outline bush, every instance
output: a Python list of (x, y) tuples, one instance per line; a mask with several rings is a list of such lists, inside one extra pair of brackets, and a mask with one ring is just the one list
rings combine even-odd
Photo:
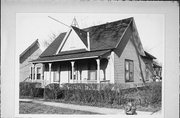
[(145, 106), (150, 105), (157, 104), (161, 103), (161, 83), (154, 82), (152, 83), (146, 84), (145, 86), (139, 87), (129, 88), (126, 86), (122, 84), (100, 84), (102, 85), (94, 84), (65, 84), (63, 87), (64, 92), (60, 92), (63, 94), (64, 94), (64, 100), (67, 101), (71, 101), (87, 103), (96, 104), (100, 103), (107, 104), (123, 105), (127, 103), (128, 101), (132, 101), (136, 103), (138, 105)]
[[(106, 105), (124, 105), (129, 101), (133, 102), (137, 105), (143, 106), (154, 105), (160, 104), (161, 102), (162, 91), (161, 82), (152, 82), (154, 83), (149, 83), (144, 86), (140, 87), (129, 88), (128, 89), (129, 85), (117, 84), (85, 84), (81, 83), (75, 84), (70, 84), (70, 83), (62, 85), (63, 86), (59, 87), (59, 84), (54, 83), (50, 84), (45, 87), (45, 98), (48, 99), (60, 99), (69, 102), (83, 103), (87, 103), (93, 105), (101, 104)], [(25, 96), (27, 95), (36, 96), (42, 96), (40, 90), (36, 89), (34, 89), (35, 83), (31, 85), (26, 83), (26, 84), (21, 87), (20, 87), (21, 92), (19, 92)]]
[(64, 90), (59, 87), (59, 84), (55, 83), (54, 83), (47, 85), (45, 88), (45, 97), (44, 95), (45, 99), (63, 99), (64, 97)]
[(41, 83), (37, 83), (36, 81), (36, 83), (28, 82), (20, 82), (20, 89), (19, 87), (20, 94), (19, 92), (20, 97), (33, 97), (31, 98), (36, 97), (43, 97), (44, 88), (43, 90), (43, 88), (39, 88), (40, 85), (41, 87)]

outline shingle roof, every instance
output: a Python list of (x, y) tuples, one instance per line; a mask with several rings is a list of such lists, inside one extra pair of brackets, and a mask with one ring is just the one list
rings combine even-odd
[(156, 59), (156, 57), (155, 57), (146, 51), (145, 52), (144, 50), (145, 56), (143, 56), (143, 57), (151, 59)]
[(29, 49), (36, 45), (39, 47), (39, 43), (37, 38), (33, 43), (20, 54), (20, 58), (21, 57), (28, 51), (29, 51)]
[(38, 40), (39, 39), (35, 40), (28, 48), (25, 49), (27, 50), (25, 50), (20, 54), (19, 59), (20, 63), (22, 63), (30, 56), (37, 50), (38, 50), (38, 49), (42, 52), (40, 48), (40, 46)]
[(39, 58), (35, 60), (31, 61), (35, 63), (42, 62), (49, 62), (62, 61), (73, 60), (82, 59), (93, 58), (91, 57), (98, 58), (96, 57), (101, 56), (111, 51), (109, 50), (101, 50), (99, 51), (91, 51), (85, 52), (85, 51), (80, 53), (66, 54), (57, 55), (44, 57), (45, 58)]
[(48, 47), (46, 49), (40, 56), (41, 57), (49, 56), (55, 54), (59, 46), (66, 34), (67, 33), (61, 33)]
[[(92, 55), (96, 54), (95, 51), (105, 50), (109, 50), (115, 48), (116, 48), (117, 44), (120, 42), (121, 38), (129, 25), (133, 19), (134, 18), (128, 18), (126, 19), (125, 19), (117, 21), (104, 24), (90, 27), (82, 29), (77, 28), (72, 26), (73, 29), (77, 34), (86, 46), (87, 46), (87, 32), (89, 32), (90, 46), (90, 50)], [(58, 49), (66, 34), (67, 33), (61, 33), (49, 46), (40, 56), (40, 57), (38, 60), (52, 59), (49, 57), (52, 56), (52, 58), (56, 58), (53, 56), (59, 56), (66, 55), (66, 57), (72, 58), (71, 57), (71, 55), (77, 55), (77, 52), (85, 54), (85, 53), (89, 54), (89, 51), (81, 50), (69, 51), (61, 52), (57, 54), (56, 53), (56, 52)], [(85, 56), (80, 54), (79, 54), (79, 56)], [(68, 53), (69, 55), (68, 57), (67, 55)], [(49, 58), (46, 58), (47, 57)]]
[[(97, 50), (110, 49), (115, 48), (120, 39), (120, 38), (125, 31), (125, 30), (128, 26), (128, 25), (132, 19), (133, 18), (128, 18), (126, 19), (125, 19), (113, 22), (100, 25), (87, 28), (83, 29), (81, 29), (74, 27), (73, 28), (78, 35), (81, 39), (83, 42), (83, 43), (87, 44), (87, 37), (86, 32), (89, 32), (90, 38), (90, 50), (92, 51)], [(53, 55), (55, 54), (65, 35), (65, 33), (63, 33), (59, 35), (45, 51), (39, 56), (41, 57)]]

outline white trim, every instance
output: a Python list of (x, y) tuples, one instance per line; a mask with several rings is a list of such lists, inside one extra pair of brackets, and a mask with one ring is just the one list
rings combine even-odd
[(113, 83), (115, 83), (114, 68), (114, 51), (112, 51), (110, 57), (110, 61), (111, 75), (110, 82)]
[(62, 48), (65, 43), (67, 39), (67, 38), (71, 32), (72, 31), (72, 27), (66, 34), (62, 42), (58, 48), (57, 52), (56, 50), (56, 56)]
[(99, 56), (92, 56), (90, 57), (86, 57), (78, 58), (64, 59), (60, 60), (46, 61), (35, 61), (32, 63), (36, 63), (49, 62), (50, 63), (51, 62), (64, 61), (76, 60), (81, 59), (86, 59), (93, 58), (97, 58)]
[(89, 32), (87, 32), (87, 42), (88, 46), (87, 44), (87, 50), (90, 51), (90, 41)]
[(98, 59), (100, 58), (96, 59), (97, 67), (97, 83), (100, 83), (100, 59)]

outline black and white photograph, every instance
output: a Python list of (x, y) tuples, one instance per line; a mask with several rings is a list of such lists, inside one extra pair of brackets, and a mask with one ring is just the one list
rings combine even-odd
[(122, 2), (114, 0), (92, 0), (58, 1), (54, 0), (39, 1), (9, 1), (3, 0), (1, 16), (2, 35), (1, 36), (1, 54), (0, 91), (1, 99), (0, 103), (1, 109), (1, 117), (15, 117), (30, 118), (41, 117), (45, 118), (70, 117), (110, 117), (115, 118), (119, 117), (158, 118), (178, 118), (180, 100), (179, 95), (179, 39), (179, 31), (178, 2), (163, 1), (157, 2), (144, 2), (136, 1)]
[(67, 13), (54, 13), (50, 14), (46, 13), (21, 13), (16, 15), (18, 47), (18, 51), (21, 52), (19, 56), (19, 113), (22, 114), (100, 114), (143, 115), (161, 115), (162, 103), (162, 86), (163, 50), (164, 16), (157, 14), (89, 14)]

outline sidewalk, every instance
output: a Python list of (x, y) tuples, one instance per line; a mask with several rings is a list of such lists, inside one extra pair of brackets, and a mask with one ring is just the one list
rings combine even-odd
[[(20, 99), (20, 101), (30, 102), (31, 101), (35, 103), (38, 103), (51, 106), (64, 108), (76, 110), (85, 111), (97, 113), (102, 114), (115, 114), (113, 115), (118, 114), (125, 115), (125, 113), (123, 109), (107, 108), (103, 108), (91, 106), (73, 105), (75, 104), (58, 103), (56, 102), (50, 102), (39, 100), (24, 99)], [(140, 115), (151, 115), (152, 113), (153, 112), (138, 111), (137, 110), (137, 114)]]

